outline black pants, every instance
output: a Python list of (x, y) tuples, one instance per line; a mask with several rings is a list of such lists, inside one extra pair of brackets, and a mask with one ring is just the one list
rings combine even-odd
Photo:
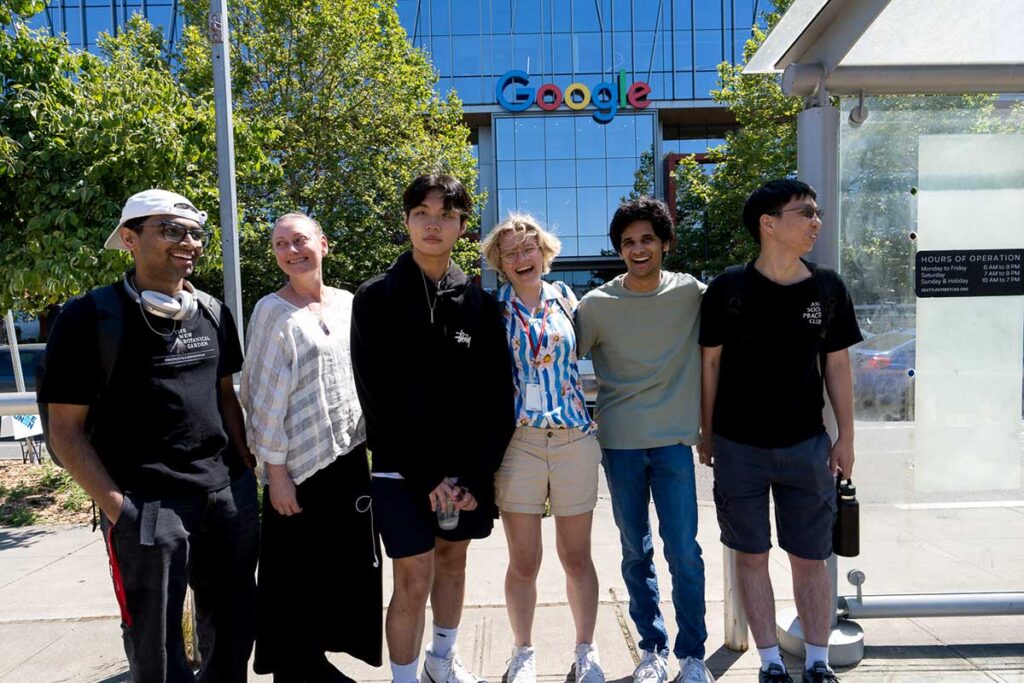
[[(256, 599), (255, 570), (258, 554), (259, 536), (255, 476), (247, 471), (229, 486), (215, 492), (157, 499), (128, 494), (117, 524), (112, 526), (105, 517), (101, 518), (115, 591), (121, 610), (124, 645), (134, 682), (245, 682), (255, 634)], [(191, 585), (195, 596), (199, 646), (203, 666), (194, 676), (185, 658), (181, 624), (186, 585)]]
[[(303, 512), (285, 517), (273, 510), (269, 491), (264, 489), (259, 584), (260, 609), (253, 667), (255, 673), (293, 673), (321, 660), (325, 652), (345, 652), (373, 666), (381, 666), (382, 630), (382, 597), (380, 552), (374, 528), (369, 491), (369, 473), (365, 448), (362, 444), (297, 485), (297, 498)], [(321, 680), (307, 675), (304, 680)]]

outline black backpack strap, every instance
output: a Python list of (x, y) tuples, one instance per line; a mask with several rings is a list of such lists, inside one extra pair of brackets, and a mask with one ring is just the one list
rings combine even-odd
[(222, 308), (222, 302), (209, 294), (194, 287), (192, 292), (201, 306), (208, 312), (216, 329), (219, 331), (221, 322)]
[(96, 308), (98, 350), (102, 369), (104, 373), (104, 388), (109, 384), (120, 349), (120, 345), (123, 334), (124, 312), (123, 300), (116, 289), (120, 284), (102, 286), (88, 293), (93, 300)]
[(576, 327), (574, 313), (571, 308), (569, 301), (567, 290), (568, 286), (564, 283), (560, 282), (555, 285), (559, 291), (559, 295), (556, 302), (571, 323), (575, 337)]
[(728, 288), (726, 294), (726, 320), (728, 324), (728, 329), (736, 335), (737, 341), (749, 339), (751, 320), (748, 313), (750, 302), (748, 278), (744, 274), (750, 264), (736, 264), (726, 268), (720, 276), (726, 280)]

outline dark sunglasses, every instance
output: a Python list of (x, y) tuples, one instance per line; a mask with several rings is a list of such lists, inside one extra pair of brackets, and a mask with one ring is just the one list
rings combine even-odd
[(208, 246), (210, 239), (210, 233), (200, 228), (190, 228), (172, 221), (161, 221), (155, 225), (161, 230), (161, 236), (164, 240), (175, 243), (181, 243), (187, 234), (195, 241), (199, 241), (204, 248)]
[(801, 207), (796, 207), (788, 209), (783, 209), (773, 212), (776, 215), (786, 212), (797, 212), (803, 217), (810, 220), (816, 216), (820, 221), (823, 217), (823, 210), (819, 207), (817, 208), (809, 206), (803, 206)]

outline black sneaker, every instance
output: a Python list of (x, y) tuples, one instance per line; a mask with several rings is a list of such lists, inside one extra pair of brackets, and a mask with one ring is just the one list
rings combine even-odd
[(784, 666), (776, 663), (770, 663), (767, 670), (761, 669), (759, 673), (759, 683), (793, 683), (792, 679)]
[(839, 683), (839, 679), (834, 672), (828, 665), (821, 661), (816, 661), (810, 670), (805, 669), (802, 678), (802, 683)]

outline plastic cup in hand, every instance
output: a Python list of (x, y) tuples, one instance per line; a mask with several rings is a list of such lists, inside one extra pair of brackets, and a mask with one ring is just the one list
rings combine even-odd
[(459, 510), (453, 501), (449, 500), (446, 504), (437, 508), (437, 515), (439, 528), (446, 531), (454, 530), (458, 525), (459, 521)]

